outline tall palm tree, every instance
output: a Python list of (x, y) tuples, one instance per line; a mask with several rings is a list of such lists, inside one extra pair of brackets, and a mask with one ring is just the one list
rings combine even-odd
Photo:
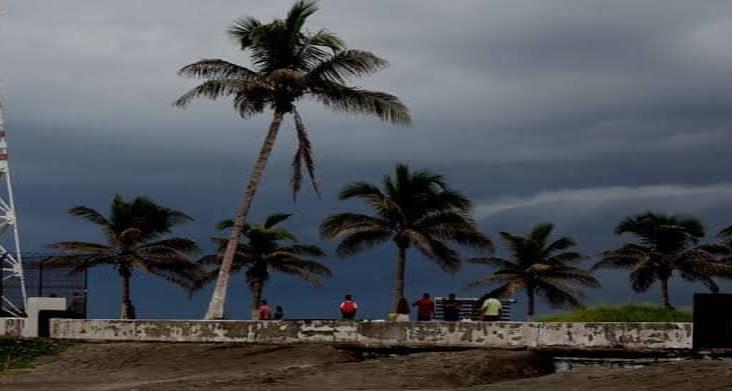
[(696, 246), (700, 239), (704, 237), (704, 227), (698, 219), (682, 216), (648, 212), (625, 218), (616, 226), (615, 232), (618, 236), (627, 233), (634, 235), (637, 239), (637, 243), (628, 243), (617, 248), (603, 252), (601, 260), (593, 268), (622, 268), (631, 270), (629, 277), (633, 289), (638, 292), (647, 291), (655, 282), (660, 282), (661, 296), (661, 304), (666, 307), (671, 307), (669, 296), (669, 281), (675, 271), (684, 280), (701, 282), (713, 292), (718, 292), (719, 288), (713, 279), (716, 275), (723, 277), (732, 275), (732, 268), (716, 258), (713, 252), (703, 246)]
[(383, 92), (371, 91), (346, 85), (347, 79), (372, 74), (388, 64), (385, 60), (367, 51), (346, 49), (343, 40), (328, 30), (304, 31), (305, 21), (318, 10), (316, 1), (302, 0), (294, 4), (285, 18), (265, 23), (253, 17), (238, 17), (228, 31), (242, 49), (251, 53), (252, 69), (219, 59), (205, 59), (183, 67), (178, 73), (183, 76), (206, 79), (202, 83), (181, 96), (174, 104), (179, 107), (186, 107), (193, 100), (200, 97), (212, 99), (230, 97), (239, 115), (244, 119), (269, 109), (273, 110), (273, 118), (248, 182), (236, 214), (216, 285), (206, 316), (207, 319), (222, 318), (226, 291), (238, 240), (285, 114), (293, 114), (299, 146), (294, 156), (292, 181), (293, 199), (299, 189), (302, 178), (302, 164), (306, 168), (314, 189), (318, 191), (314, 176), (314, 162), (309, 137), (295, 104), (306, 98), (312, 98), (331, 110), (372, 115), (384, 121), (405, 125), (411, 121), (408, 109), (397, 97)]
[[(316, 261), (304, 257), (311, 257), (320, 258), (326, 255), (323, 250), (316, 246), (299, 243), (295, 235), (288, 230), (278, 225), (289, 218), (292, 214), (271, 214), (266, 220), (264, 224), (247, 224), (242, 233), (232, 268), (233, 274), (243, 270), (248, 285), (252, 294), (252, 310), (258, 309), (261, 300), (264, 287), (270, 276), (271, 270), (297, 277), (309, 282), (317, 287), (321, 286), (320, 278), (332, 276), (330, 268)], [(200, 262), (205, 265), (220, 265), (227, 242), (227, 238), (214, 238), (215, 242), (219, 244), (220, 253), (204, 256)], [(224, 220), (216, 226), (221, 231), (232, 229), (234, 223), (230, 220)], [(218, 270), (213, 270), (201, 282), (200, 287), (216, 278)]]
[(487, 295), (494, 297), (511, 296), (521, 289), (527, 293), (527, 320), (532, 321), (535, 313), (535, 296), (540, 295), (546, 298), (551, 305), (579, 307), (582, 292), (576, 285), (595, 288), (599, 286), (599, 282), (588, 271), (571, 265), (587, 258), (583, 255), (569, 249), (577, 244), (569, 236), (550, 241), (549, 237), (554, 229), (554, 224), (539, 224), (532, 229), (527, 236), (523, 237), (504, 232), (499, 233), (510, 253), (510, 259), (495, 257), (470, 258), (469, 263), (487, 265), (498, 269), (490, 275), (471, 283), (470, 287), (475, 288), (492, 284), (502, 284)]
[(460, 255), (449, 244), (466, 246), (485, 251), (492, 251), (492, 242), (478, 231), (474, 221), (470, 216), (471, 203), (463, 194), (449, 188), (442, 176), (428, 171), (411, 171), (407, 165), (397, 164), (394, 176), (387, 175), (383, 182), (383, 189), (366, 182), (355, 182), (345, 186), (338, 197), (342, 200), (356, 198), (364, 200), (374, 211), (373, 215), (357, 213), (340, 213), (329, 216), (320, 226), (321, 234), (327, 239), (340, 239), (336, 254), (342, 257), (348, 257), (385, 242), (392, 241), (397, 248), (396, 276), (394, 306), (404, 297), (406, 258), (408, 248), (414, 247), (444, 270), (453, 273), (460, 268)]
[(154, 275), (162, 277), (174, 283), (190, 289), (199, 278), (200, 266), (188, 258), (190, 254), (198, 250), (197, 245), (190, 239), (179, 237), (164, 237), (176, 226), (192, 219), (184, 213), (160, 205), (144, 197), (139, 197), (127, 202), (122, 196), (118, 195), (112, 200), (108, 216), (86, 206), (76, 206), (68, 210), (70, 214), (81, 218), (98, 226), (105, 237), (105, 243), (70, 241), (54, 243), (50, 247), (61, 251), (61, 255), (52, 258), (43, 265), (51, 267), (71, 267), (74, 272), (86, 270), (97, 266), (110, 265), (115, 268), (122, 280), (121, 307), (121, 319), (135, 319), (135, 313), (130, 296), (130, 281), (134, 270), (138, 269)]

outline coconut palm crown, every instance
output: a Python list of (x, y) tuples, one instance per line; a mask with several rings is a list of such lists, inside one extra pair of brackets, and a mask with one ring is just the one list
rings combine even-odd
[(122, 279), (121, 319), (135, 319), (135, 312), (130, 296), (130, 281), (134, 270), (140, 270), (166, 279), (187, 289), (191, 289), (200, 277), (201, 267), (189, 258), (190, 254), (198, 250), (196, 243), (189, 239), (180, 237), (166, 237), (175, 227), (192, 219), (184, 213), (160, 205), (145, 197), (139, 197), (127, 202), (122, 196), (118, 195), (112, 200), (108, 216), (86, 206), (77, 206), (69, 209), (70, 214), (81, 218), (98, 226), (105, 238), (105, 243), (98, 243), (78, 241), (66, 241), (52, 244), (48, 247), (62, 251), (60, 255), (52, 258), (43, 265), (50, 267), (71, 267), (74, 273), (99, 266), (112, 266), (118, 273)]
[(342, 200), (355, 199), (363, 200), (373, 211), (373, 215), (358, 213), (338, 213), (330, 216), (321, 223), (320, 230), (324, 238), (340, 240), (336, 253), (342, 257), (348, 257), (386, 242), (394, 242), (397, 251), (394, 306), (404, 297), (406, 258), (407, 250), (413, 247), (445, 271), (453, 273), (459, 269), (461, 263), (460, 254), (449, 245), (465, 246), (483, 251), (492, 251), (492, 242), (477, 230), (475, 222), (470, 215), (471, 203), (463, 194), (448, 187), (442, 176), (428, 171), (412, 171), (407, 165), (397, 164), (394, 175), (384, 177), (382, 188), (368, 182), (355, 182), (345, 186), (338, 197)]
[[(332, 277), (332, 271), (325, 265), (309, 258), (321, 258), (326, 256), (325, 252), (317, 246), (300, 243), (292, 232), (280, 226), (281, 223), (291, 217), (291, 214), (272, 214), (261, 224), (255, 223), (246, 225), (242, 233), (232, 268), (232, 273), (244, 271), (244, 276), (252, 294), (252, 310), (256, 310), (260, 305), (265, 284), (269, 281), (271, 270), (302, 279), (317, 287), (321, 286), (321, 277)], [(205, 256), (199, 262), (204, 265), (220, 265), (227, 242), (226, 238), (213, 238), (214, 242), (219, 244), (219, 253)], [(221, 231), (229, 230), (234, 225), (232, 220), (223, 220), (216, 227)], [(203, 278), (199, 287), (216, 278), (219, 270), (213, 270)]]
[(497, 269), (490, 275), (469, 284), (472, 289), (488, 285), (501, 284), (484, 297), (509, 297), (522, 290), (526, 292), (527, 302), (527, 319), (532, 320), (535, 313), (535, 295), (543, 296), (551, 305), (577, 307), (583, 294), (578, 285), (592, 288), (599, 287), (599, 282), (590, 272), (573, 265), (587, 258), (583, 255), (569, 249), (577, 243), (567, 236), (554, 240), (549, 239), (554, 228), (554, 224), (538, 224), (524, 237), (502, 232), (500, 234), (510, 254), (510, 258), (506, 259), (494, 256), (469, 259), (469, 263), (486, 265)]
[(297, 103), (307, 98), (313, 100), (334, 111), (365, 114), (396, 124), (408, 124), (411, 120), (407, 107), (394, 95), (347, 85), (349, 79), (371, 74), (388, 65), (385, 60), (368, 51), (347, 49), (342, 39), (328, 30), (309, 31), (304, 28), (306, 20), (318, 10), (317, 2), (301, 0), (292, 6), (285, 18), (264, 22), (249, 16), (236, 19), (228, 32), (241, 49), (249, 53), (253, 69), (220, 59), (205, 59), (183, 67), (179, 72), (181, 76), (204, 79), (202, 83), (181, 96), (174, 104), (179, 107), (186, 107), (196, 98), (230, 98), (236, 111), (244, 118), (271, 110), (273, 118), (236, 214), (218, 280), (206, 316), (210, 319), (223, 317), (224, 304), (230, 271), (236, 249), (236, 244), (273, 147), (285, 114), (293, 114), (298, 145), (292, 164), (293, 172), (291, 180), (294, 197), (301, 185), (303, 165), (317, 193), (315, 170), (311, 143), (303, 121), (297, 109)]
[(702, 223), (695, 218), (661, 213), (648, 212), (625, 218), (615, 227), (616, 235), (631, 234), (637, 238), (637, 243), (628, 243), (617, 248), (603, 252), (601, 260), (593, 268), (621, 268), (630, 270), (629, 280), (634, 291), (645, 292), (658, 281), (660, 283), (661, 305), (671, 307), (669, 295), (669, 281), (676, 272), (683, 280), (701, 282), (713, 292), (720, 291), (712, 277), (732, 277), (732, 267), (716, 258), (713, 250), (705, 246), (697, 246), (700, 239), (704, 237), (704, 228)]

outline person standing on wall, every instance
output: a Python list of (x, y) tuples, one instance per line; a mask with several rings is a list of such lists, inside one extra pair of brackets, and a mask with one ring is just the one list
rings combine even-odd
[(354, 320), (358, 307), (357, 303), (355, 302), (350, 294), (346, 294), (344, 300), (340, 305), (339, 308), (341, 312), (342, 319), (347, 320)]
[(424, 293), (421, 299), (416, 301), (411, 305), (417, 307), (417, 321), (429, 321), (433, 318), (435, 311), (434, 301), (430, 297), (430, 293)]
[(502, 303), (497, 299), (492, 297), (488, 297), (484, 302), (481, 308), (481, 319), (484, 321), (496, 321), (500, 320), (500, 314), (502, 307)]
[(270, 308), (267, 303), (267, 300), (262, 300), (260, 301), (259, 312), (259, 320), (271, 320), (272, 318), (272, 312)]
[(454, 293), (450, 293), (448, 297), (444, 302), (443, 306), (444, 310), (444, 321), (456, 321), (460, 320), (460, 302), (456, 299), (456, 295)]
[(274, 319), (277, 320), (283, 320), (284, 318), (284, 310), (282, 306), (281, 305), (277, 305), (275, 308)]
[(409, 321), (410, 308), (408, 302), (405, 298), (401, 298), (398, 303), (396, 310), (396, 314), (395, 321), (402, 322)]

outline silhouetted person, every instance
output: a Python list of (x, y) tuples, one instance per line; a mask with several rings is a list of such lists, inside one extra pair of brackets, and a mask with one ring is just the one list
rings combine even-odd
[(434, 301), (430, 297), (429, 293), (424, 293), (421, 299), (416, 301), (411, 305), (417, 307), (417, 321), (430, 321), (434, 315), (435, 310)]
[(409, 321), (410, 308), (408, 302), (405, 298), (401, 298), (397, 304), (395, 321), (399, 321), (401, 322), (405, 321)]
[(85, 318), (84, 303), (84, 299), (82, 295), (78, 292), (74, 292), (72, 296), (69, 300), (69, 303), (67, 307), (67, 311), (75, 318)]
[(339, 308), (341, 312), (342, 318), (343, 319), (351, 320), (355, 318), (356, 313), (358, 309), (357, 303), (355, 302), (350, 294), (344, 296), (344, 301), (340, 304)]
[(284, 311), (282, 306), (278, 305), (275, 308), (274, 319), (276, 320), (280, 320), (284, 319)]
[(444, 310), (444, 321), (456, 321), (460, 320), (460, 302), (456, 298), (455, 293), (450, 293), (448, 297), (444, 302), (443, 306)]
[(272, 312), (270, 308), (267, 303), (267, 300), (262, 300), (261, 299), (259, 309), (258, 307), (259, 313), (259, 320), (271, 320), (272, 318)]

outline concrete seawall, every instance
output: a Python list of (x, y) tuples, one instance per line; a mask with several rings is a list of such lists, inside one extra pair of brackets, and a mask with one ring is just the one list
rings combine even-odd
[(373, 321), (369, 322), (323, 321), (214, 321), (158, 320), (95, 320), (51, 319), (51, 338), (67, 339), (126, 341), (198, 342), (224, 342), (278, 344), (317, 343), (354, 344), (367, 346), (525, 348), (614, 349), (637, 350), (675, 350), (692, 348), (692, 323), (549, 323), (527, 322), (396, 322)]

